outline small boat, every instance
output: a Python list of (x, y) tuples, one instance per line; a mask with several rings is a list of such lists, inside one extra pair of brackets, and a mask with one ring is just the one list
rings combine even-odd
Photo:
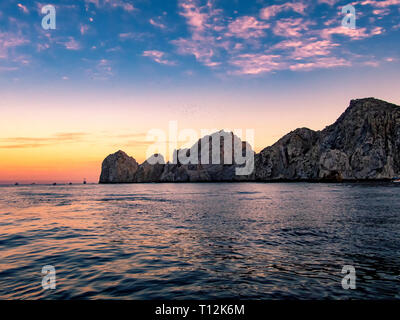
[(20, 184), (17, 182), (16, 181), (15, 186), (18, 186)]
[(83, 184), (87, 184), (86, 179), (85, 177), (83, 183)]
[(55, 186), (58, 184), (56, 183), (51, 184), (54, 186)]

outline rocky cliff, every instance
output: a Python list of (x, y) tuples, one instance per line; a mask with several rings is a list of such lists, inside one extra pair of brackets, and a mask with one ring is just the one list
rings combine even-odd
[[(351, 100), (350, 105), (335, 123), (320, 131), (315, 131), (305, 128), (296, 129), (285, 136), (273, 145), (262, 150), (259, 154), (255, 154), (254, 169), (253, 173), (249, 175), (237, 175), (236, 170), (242, 166), (234, 156), (229, 161), (224, 157), (225, 143), (239, 143), (242, 148), (242, 156), (247, 150), (253, 152), (250, 145), (242, 141), (232, 134), (221, 131), (210, 136), (206, 136), (201, 139), (189, 149), (176, 150), (174, 162), (165, 164), (161, 155), (154, 155), (159, 161), (155, 164), (149, 159), (139, 166), (136, 161), (121, 151), (107, 157), (103, 162), (100, 183), (151, 182), (188, 182), (211, 181), (299, 181), (303, 180), (322, 181), (363, 180), (391, 179), (400, 176), (400, 107), (396, 105), (372, 98)], [(220, 164), (212, 164), (204, 163), (200, 157), (208, 148), (201, 147), (208, 141), (210, 147), (213, 136), (221, 133), (225, 136), (220, 143)], [(181, 163), (191, 156), (198, 157), (197, 164)]]
[(129, 156), (121, 150), (117, 152), (106, 157), (102, 164), (102, 169), (100, 179), (100, 183), (129, 183), (134, 181), (139, 166), (135, 159)]
[(255, 179), (260, 181), (279, 180), (343, 180), (392, 179), (400, 174), (400, 107), (374, 98), (352, 100), (348, 108), (335, 123), (320, 131), (314, 131), (304, 128), (296, 130), (285, 136), (272, 146), (264, 149), (256, 155), (255, 166)]
[[(198, 140), (191, 148), (175, 150), (172, 162), (165, 163), (163, 156), (158, 154), (152, 156), (139, 166), (135, 160), (121, 151), (110, 155), (103, 161), (100, 183), (114, 183), (118, 182), (123, 183), (148, 182), (186, 182), (245, 181), (254, 179), (254, 172), (250, 175), (238, 175), (236, 170), (244, 167), (245, 165), (234, 152), (236, 143), (243, 159), (246, 155), (251, 155), (250, 159), (254, 159), (254, 152), (249, 144), (242, 141), (231, 132), (221, 131), (208, 135)], [(215, 149), (219, 150), (216, 155), (219, 161), (213, 158), (212, 147), (213, 149), (213, 142), (216, 142)]]

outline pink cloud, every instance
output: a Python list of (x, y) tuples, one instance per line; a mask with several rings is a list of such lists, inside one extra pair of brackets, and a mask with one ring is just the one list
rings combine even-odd
[(80, 27), (80, 31), (81, 35), (82, 35), (86, 34), (89, 28), (89, 27), (90, 26), (81, 24)]
[(63, 45), (67, 50), (78, 50), (80, 49), (80, 45), (73, 37), (69, 37), (68, 40), (69, 41), (63, 41), (65, 42), (59, 41), (58, 43)]
[(365, 64), (364, 65), (372, 67), (377, 67), (381, 64), (377, 61), (367, 61), (363, 63)]
[(301, 35), (301, 31), (306, 30), (308, 30), (308, 26), (312, 23), (304, 20), (301, 18), (294, 19), (290, 18), (286, 18), (288, 19), (282, 19), (278, 20), (274, 28), (273, 29), (274, 34), (281, 36), (288, 37), (298, 37)]
[(279, 55), (259, 54), (242, 54), (238, 56), (231, 59), (230, 64), (240, 69), (234, 73), (238, 74), (255, 75), (262, 73), (267, 73), (276, 70), (284, 68), (285, 64), (276, 60), (281, 57)]
[(292, 53), (290, 54), (290, 58), (298, 60), (310, 57), (319, 56), (328, 56), (333, 48), (339, 46), (339, 44), (332, 43), (330, 40), (317, 40), (313, 39), (311, 40), (291, 40), (283, 41), (274, 46), (273, 49), (292, 50)]
[(182, 38), (177, 40), (173, 40), (172, 43), (177, 46), (178, 53), (184, 55), (194, 55), (197, 60), (201, 62), (205, 65), (210, 67), (214, 67), (219, 65), (220, 63), (213, 61), (213, 59), (215, 52), (211, 44), (214, 40), (214, 38), (208, 38), (212, 42), (207, 42), (207, 38), (204, 38), (197, 36), (192, 39), (184, 39)]
[(96, 80), (105, 81), (111, 78), (114, 74), (111, 61), (107, 59), (99, 59), (101, 60), (92, 61), (88, 60), (89, 63), (93, 64), (92, 68), (86, 70), (86, 73), (91, 79)]
[(150, 24), (161, 29), (166, 29), (166, 26), (163, 24), (159, 22), (157, 22), (153, 19), (151, 18), (149, 21)]
[(170, 65), (174, 65), (176, 64), (175, 62), (164, 59), (165, 53), (157, 50), (147, 50), (149, 51), (144, 51), (142, 55), (150, 58), (154, 61), (160, 64)]
[(87, 4), (92, 4), (96, 6), (98, 8), (110, 7), (115, 9), (116, 8), (120, 8), (124, 10), (124, 11), (131, 12), (135, 10), (135, 8), (132, 3), (128, 2), (130, 1), (116, 0), (85, 0), (86, 5)]
[(182, 10), (180, 14), (185, 17), (189, 26), (196, 30), (200, 31), (204, 30), (206, 22), (212, 14), (211, 8), (211, 4), (207, 4), (207, 7), (203, 7), (198, 5), (198, 1), (192, 0), (187, 0), (183, 1), (180, 1), (179, 5)]
[(219, 33), (226, 29), (226, 26), (222, 24), (222, 11), (214, 8), (212, 2), (208, 1), (205, 5), (200, 5), (198, 0), (180, 0), (179, 5), (180, 10), (179, 14), (186, 18), (186, 20), (191, 32), (191, 36), (188, 38), (181, 38), (170, 42), (177, 47), (177, 53), (184, 55), (194, 55), (196, 59), (206, 66), (213, 67), (217, 66), (221, 63), (214, 61), (214, 59), (220, 49), (227, 49), (229, 46), (229, 41), (223, 39)]
[(229, 36), (234, 36), (245, 39), (261, 37), (265, 35), (264, 30), (269, 28), (271, 24), (267, 24), (259, 21), (255, 18), (250, 16), (245, 16), (238, 18), (227, 26), (229, 31), (227, 34)]
[(343, 58), (329, 57), (322, 57), (324, 58), (319, 58), (314, 60), (311, 62), (301, 63), (297, 63), (290, 66), (289, 69), (293, 71), (307, 71), (315, 69), (339, 67), (344, 66), (350, 66), (351, 62)]
[(374, 15), (385, 16), (390, 14), (390, 9), (388, 8), (384, 8), (382, 9), (377, 9), (373, 10), (373, 13)]
[(342, 26), (338, 26), (338, 27), (323, 29), (320, 33), (322, 38), (327, 39), (331, 38), (331, 36), (335, 34), (338, 35), (344, 35), (349, 37), (354, 40), (358, 40), (371, 37), (377, 35), (382, 34), (385, 30), (381, 27), (376, 27), (369, 32), (368, 32), (366, 28), (358, 28), (354, 29), (346, 28)]
[(20, 35), (13, 34), (4, 32), (6, 33), (0, 33), (0, 59), (4, 59), (8, 58), (8, 51), (13, 48), (29, 43), (30, 41), (24, 38)]
[(29, 14), (29, 11), (26, 6), (25, 6), (20, 3), (17, 4), (17, 5), (25, 14)]
[(386, 0), (382, 1), (370, 0), (366, 0), (362, 2), (361, 1), (361, 5), (369, 5), (380, 8), (383, 8), (395, 5), (400, 5), (400, 0)]
[(336, 3), (340, 1), (341, 0), (318, 0), (318, 3), (322, 3), (327, 4), (331, 6), (335, 5)]
[(260, 13), (260, 17), (263, 19), (267, 20), (273, 17), (283, 11), (286, 11), (291, 10), (298, 13), (303, 14), (304, 14), (305, 10), (307, 7), (307, 5), (301, 2), (290, 2), (280, 5), (273, 5), (262, 9)]

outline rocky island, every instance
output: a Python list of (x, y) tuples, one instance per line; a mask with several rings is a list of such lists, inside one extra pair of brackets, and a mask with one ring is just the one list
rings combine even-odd
[[(287, 134), (271, 146), (254, 155), (254, 169), (251, 175), (236, 175), (235, 170), (240, 166), (234, 157), (228, 164), (224, 162), (224, 143), (237, 140), (233, 133), (222, 132), (226, 138), (221, 143), (220, 164), (201, 163), (200, 158), (198, 164), (182, 164), (176, 159), (171, 163), (165, 163), (163, 156), (158, 154), (154, 155), (159, 161), (155, 165), (151, 158), (140, 165), (122, 150), (110, 155), (103, 161), (100, 179), (100, 183), (180, 182), (254, 181), (266, 182), (271, 181), (347, 181), (370, 180), (388, 180), (400, 176), (400, 106), (373, 98), (351, 100), (349, 106), (336, 122), (320, 131), (315, 131), (305, 128), (299, 128)], [(212, 135), (203, 137), (189, 149), (185, 150), (188, 154), (198, 147), (198, 155), (202, 152), (200, 146), (203, 139), (213, 139)], [(248, 143), (240, 141), (243, 155), (246, 151), (252, 150)]]

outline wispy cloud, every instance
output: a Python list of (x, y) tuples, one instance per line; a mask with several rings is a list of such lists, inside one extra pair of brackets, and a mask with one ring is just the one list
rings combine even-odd
[(256, 38), (265, 36), (264, 30), (270, 28), (270, 24), (261, 22), (254, 17), (250, 16), (244, 16), (238, 18), (229, 24), (228, 27), (229, 32), (225, 34), (228, 36), (234, 36), (245, 39), (252, 38)]
[(161, 29), (166, 29), (166, 25), (162, 24), (164, 23), (158, 22), (154, 19), (152, 17), (150, 20), (149, 18), (149, 23), (154, 26)]
[(25, 14), (29, 14), (29, 9), (28, 11), (27, 7), (20, 3), (17, 4), (17, 5), (21, 11), (25, 13)]
[(242, 54), (236, 57), (235, 57), (230, 60), (230, 64), (231, 64), (239, 69), (233, 73), (239, 74), (243, 74), (252, 75), (269, 72), (285, 68), (287, 63), (282, 63), (281, 56), (277, 55), (263, 54)]
[(74, 37), (71, 36), (66, 39), (68, 40), (61, 40), (57, 41), (58, 43), (62, 45), (68, 50), (77, 50), (81, 49), (81, 45), (78, 42)]
[(180, 0), (179, 5), (180, 10), (179, 14), (185, 18), (192, 34), (190, 38), (181, 38), (171, 41), (177, 48), (178, 53), (185, 55), (193, 55), (200, 62), (206, 66), (213, 67), (219, 66), (221, 62), (215, 61), (219, 49), (224, 48), (226, 49), (229, 45), (229, 42), (222, 39), (221, 34), (217, 35), (226, 29), (226, 25), (223, 24), (222, 10), (216, 9), (211, 1), (207, 1), (206, 5), (200, 5), (200, 1), (196, 0)]
[(7, 32), (0, 32), (0, 59), (7, 59), (8, 57), (9, 50), (11, 50), (19, 46), (21, 46), (29, 43), (30, 41), (31, 40), (27, 39), (20, 34), (16, 34)]
[(347, 66), (351, 66), (351, 62), (343, 58), (331, 57), (323, 57), (315, 59), (311, 62), (301, 63), (297, 63), (289, 66), (290, 70), (294, 70), (295, 71), (300, 70), (307, 71), (315, 69), (339, 67)]
[(385, 8), (391, 6), (400, 5), (400, 0), (378, 0), (380, 1), (372, 0), (364, 0), (366, 1), (361, 1), (361, 5), (369, 5), (380, 8)]
[(88, 135), (87, 133), (79, 132), (68, 132), (64, 133), (58, 133), (48, 137), (16, 137), (0, 138), (0, 149), (11, 149), (34, 148), (48, 146), (60, 143), (71, 143), (83, 141)]
[(337, 27), (322, 29), (320, 32), (321, 37), (325, 39), (329, 38), (333, 35), (343, 35), (355, 40), (358, 40), (371, 37), (377, 35), (382, 34), (385, 30), (381, 27), (376, 27), (369, 31), (365, 27), (363, 28), (352, 29), (341, 27), (343, 26), (339, 26)]
[(304, 20), (305, 19), (299, 18), (295, 19), (291, 18), (285, 18), (287, 19), (282, 19), (276, 22), (276, 24), (274, 28), (273, 29), (274, 34), (277, 35), (285, 37), (298, 37), (300, 36), (302, 31), (307, 30), (308, 30), (309, 26), (312, 22)]
[(86, 72), (92, 80), (96, 80), (105, 81), (109, 79), (114, 76), (114, 72), (112, 66), (112, 62), (109, 60), (104, 58), (99, 60), (93, 61), (86, 61), (92, 64), (92, 67), (86, 70)]
[(149, 51), (144, 51), (142, 55), (145, 57), (149, 57), (150, 58), (154, 61), (160, 64), (169, 65), (173, 65), (177, 64), (173, 61), (168, 60), (164, 58), (165, 54), (164, 52), (156, 50), (147, 50)]
[(92, 4), (98, 8), (102, 9), (103, 8), (114, 8), (114, 9), (118, 8), (122, 9), (127, 12), (131, 12), (135, 11), (135, 8), (132, 2), (128, 1), (118, 0), (85, 0), (85, 3), (88, 5)]
[(300, 14), (304, 14), (307, 7), (307, 5), (301, 2), (289, 2), (279, 5), (273, 5), (266, 7), (261, 10), (260, 15), (261, 18), (266, 20), (270, 19), (275, 16), (281, 12), (290, 10)]
[(339, 46), (339, 44), (331, 42), (330, 40), (318, 40), (316, 38), (305, 40), (307, 39), (286, 40), (277, 44), (272, 48), (275, 49), (287, 50), (291, 53), (289, 55), (293, 60), (298, 60), (315, 56), (327, 56), (331, 54), (332, 49)]

